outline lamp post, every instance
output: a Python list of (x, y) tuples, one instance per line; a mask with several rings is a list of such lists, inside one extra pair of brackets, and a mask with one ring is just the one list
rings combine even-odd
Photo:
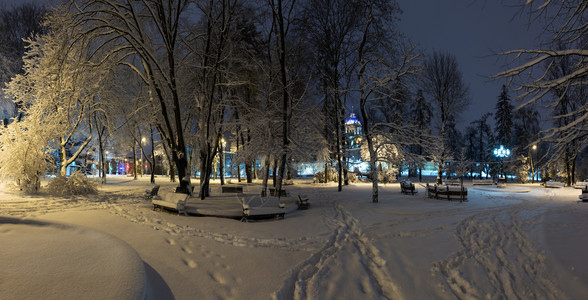
[(221, 138), (221, 142), (220, 147), (221, 145), (220, 154), (220, 165), (221, 163), (220, 171), (220, 175), (221, 185), (224, 185), (224, 181), (225, 165), (225, 155), (224, 150), (226, 146), (226, 142), (224, 138)]
[[(108, 172), (109, 176), (111, 174), (110, 161), (108, 158), (108, 153), (110, 152), (106, 151), (105, 152), (106, 157), (105, 158), (108, 162)], [(106, 174), (105, 171), (104, 172), (103, 170), (104, 174)]]
[(500, 145), (499, 148), (494, 148), (493, 151), (494, 156), (499, 157), (500, 159), (500, 167), (498, 183), (498, 188), (502, 188), (506, 186), (506, 178), (501, 178), (500, 174), (504, 173), (503, 172), (503, 158), (506, 157), (510, 156), (511, 152), (510, 150), (506, 148), (505, 149), (503, 145)]
[[(536, 155), (537, 151), (537, 145), (533, 145), (532, 148), (533, 151), (532, 156), (534, 156), (533, 160), (532, 158), (533, 164), (533, 169), (534, 171), (533, 176), (536, 177), (537, 181), (538, 181), (538, 171), (536, 167), (537, 163), (537, 159)], [(532, 178), (532, 181), (534, 184), (535, 178)]]
[(145, 146), (146, 142), (146, 138), (144, 137), (142, 137), (141, 142), (141, 156), (140, 160), (141, 168), (141, 174), (141, 178), (144, 172), (143, 159), (143, 147)]

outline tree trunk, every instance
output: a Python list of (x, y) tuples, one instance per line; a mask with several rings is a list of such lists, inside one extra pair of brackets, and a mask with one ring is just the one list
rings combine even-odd
[(439, 164), (438, 165), (438, 170), (437, 181), (436, 181), (438, 185), (442, 184), (443, 182), (442, 178), (443, 170), (443, 160), (440, 160)]
[(377, 159), (377, 154), (375, 151), (372, 138), (371, 125), (368, 117), (366, 104), (368, 100), (366, 90), (367, 86), (364, 78), (367, 65), (364, 55), (364, 48), (367, 42), (368, 35), (368, 31), (372, 23), (372, 19), (371, 10), (369, 12), (369, 16), (362, 32), (362, 38), (358, 50), (358, 56), (360, 68), (357, 75), (359, 84), (360, 111), (364, 122), (364, 132), (368, 146), (370, 167), (370, 171), (372, 182), (372, 203), (378, 203), (378, 170), (376, 165)]
[[(238, 154), (240, 150), (239, 145), (239, 141), (242, 137), (242, 133), (241, 132), (239, 124), (237, 127), (236, 143), (236, 151)], [(237, 163), (237, 176), (239, 184), (241, 182), (240, 167), (241, 163)]]
[(133, 180), (137, 180), (137, 165), (136, 150), (136, 146), (134, 141), (133, 144), (133, 172), (134, 176)]
[[(200, 199), (203, 200), (210, 195), (209, 182), (210, 176), (212, 172), (212, 159), (210, 153), (210, 149), (206, 149), (204, 150), (201, 145), (200, 158)], [(211, 147), (207, 143), (207, 144), (203, 146), (207, 148)]]
[(220, 178), (220, 182), (221, 186), (225, 184), (224, 171), (224, 159), (225, 161), (224, 154), (224, 148), (222, 144), (222, 139), (219, 144), (219, 166)]
[[(101, 171), (99, 175), (101, 179), (101, 184), (105, 184), (106, 182), (106, 163), (104, 155), (104, 144), (103, 135), (106, 128), (107, 127), (103, 127), (97, 130), (99, 143), (99, 147), (100, 157), (99, 156), (100, 171)], [(96, 127), (98, 128), (97, 117), (95, 116)]]
[(278, 160), (276, 159), (274, 159), (273, 168), (273, 172), (272, 176), (273, 182), (273, 186), (276, 187), (277, 182), (278, 164)]
[(150, 178), (150, 182), (153, 184), (155, 184), (155, 174), (154, 176), (155, 170), (155, 162), (154, 147), (155, 149), (154, 142), (154, 137), (153, 128), (150, 124), (150, 132), (151, 152), (151, 160), (148, 160), (150, 164), (151, 171)]
[[(252, 182), (254, 175), (252, 172), (252, 164), (254, 164), (255, 163), (248, 160), (246, 160), (244, 164), (246, 176), (246, 179), (247, 183), (252, 183)], [(243, 132), (241, 131), (240, 136), (243, 147), (246, 143), (245, 142), (245, 138)], [(251, 142), (251, 137), (248, 129), (247, 131), (247, 143)]]
[(338, 172), (338, 191), (340, 192), (342, 191), (343, 179), (343, 167), (341, 153), (341, 139), (342, 139), (340, 119), (341, 119), (339, 105), (340, 107), (340, 101), (337, 96), (337, 99), (335, 100), (336, 106), (336, 118), (335, 122), (337, 130), (336, 131), (336, 150), (337, 154)]
[(267, 190), (269, 177), (269, 173), (271, 165), (270, 160), (270, 154), (268, 154), (265, 160), (264, 173), (263, 181), (262, 188), (263, 186), (262, 195), (267, 196)]
[[(282, 0), (277, 0), (277, 10), (273, 6), (273, 17), (277, 22), (278, 28), (277, 37), (276, 35), (278, 46), (278, 57), (280, 68), (280, 77), (283, 103), (282, 110), (282, 130), (283, 134), (282, 143), (282, 150), (281, 165), (279, 169), (280, 173), (278, 174), (276, 190), (278, 191), (278, 197), (281, 195), (282, 185), (285, 174), (285, 170), (289, 154), (289, 135), (290, 133), (289, 124), (291, 116), (291, 112), (290, 97), (288, 89), (288, 82), (286, 65), (287, 63), (286, 58), (287, 54), (286, 43), (286, 31), (284, 21), (284, 17), (282, 9)], [(274, 4), (272, 0), (272, 6)]]

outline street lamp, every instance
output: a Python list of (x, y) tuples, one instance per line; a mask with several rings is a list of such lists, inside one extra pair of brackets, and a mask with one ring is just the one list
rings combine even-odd
[(538, 172), (535, 165), (537, 164), (536, 158), (537, 146), (538, 145), (533, 145), (532, 148), (533, 152), (535, 155), (535, 159), (533, 159), (533, 154), (530, 156), (532, 156), (533, 170), (533, 174), (532, 181), (534, 184), (535, 178), (533, 177), (536, 177), (538, 182)]
[(502, 178), (500, 177), (500, 173), (503, 173), (503, 158), (506, 157), (510, 156), (511, 152), (510, 150), (506, 148), (502, 145), (501, 144), (499, 148), (494, 148), (493, 151), (494, 156), (499, 157), (500, 159), (500, 170), (499, 174), (498, 183), (498, 187), (505, 187), (506, 185), (506, 177)]
[[(108, 162), (108, 173), (109, 175), (111, 174), (110, 159), (109, 161), (108, 156), (109, 152), (107, 151), (105, 151), (105, 153), (106, 157), (105, 157)], [(104, 174), (107, 174), (104, 172), (103, 170)]]
[(222, 145), (221, 152), (221, 162), (222, 166), (220, 172), (221, 170), (221, 178), (224, 182), (225, 164), (225, 156), (226, 142), (224, 138), (221, 138), (221, 147)]
[(141, 156), (140, 160), (141, 168), (141, 174), (141, 178), (144, 172), (143, 159), (143, 147), (145, 146), (146, 142), (146, 138), (144, 137), (142, 137), (141, 142)]

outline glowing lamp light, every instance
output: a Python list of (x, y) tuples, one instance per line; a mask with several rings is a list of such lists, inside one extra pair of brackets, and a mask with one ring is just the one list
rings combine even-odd
[(509, 149), (505, 148), (503, 147), (505, 146), (500, 145), (500, 147), (498, 148), (493, 149), (493, 152), (494, 156), (502, 158), (510, 156), (511, 152)]

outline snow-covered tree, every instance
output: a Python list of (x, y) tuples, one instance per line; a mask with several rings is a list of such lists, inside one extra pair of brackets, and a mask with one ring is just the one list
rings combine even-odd
[(529, 157), (528, 157), (524, 155), (518, 155), (514, 160), (508, 167), (509, 171), (509, 173), (516, 175), (522, 183), (527, 183), (530, 172)]
[(44, 133), (49, 134), (44, 137), (55, 145), (60, 154), (60, 174), (65, 176), (67, 167), (77, 158), (92, 139), (92, 127), (91, 116), (98, 98), (97, 93), (104, 67), (90, 62), (93, 44), (88, 40), (74, 40), (75, 31), (72, 30), (71, 21), (67, 16), (62, 15), (47, 23), (52, 30), (49, 34), (39, 36), (35, 39), (28, 39), (29, 45), (24, 58), (24, 74), (18, 75), (9, 83), (6, 91), (17, 103), (23, 103), (26, 117), (32, 119), (46, 127)]
[(459, 117), (459, 113), (463, 112), (469, 103), (468, 88), (464, 82), (462, 76), (457, 60), (453, 54), (436, 51), (425, 60), (422, 81), (422, 85), (424, 92), (431, 96), (432, 100), (436, 107), (440, 120), (440, 128), (439, 132), (441, 153), (437, 157), (439, 158), (437, 182), (442, 184), (442, 178), (444, 158), (449, 158), (453, 156), (449, 147), (448, 138), (449, 123)]
[[(338, 0), (332, 1), (312, 0), (304, 2), (303, 20), (298, 31), (311, 48), (313, 71), (316, 75), (317, 88), (323, 96), (324, 129), (323, 133), (330, 149), (337, 161), (338, 188), (341, 192), (344, 181), (344, 177), (347, 173), (346, 158), (344, 154), (346, 138), (344, 134), (345, 110), (345, 93), (352, 75), (348, 59), (354, 48), (349, 46), (358, 25), (355, 9), (359, 3), (354, 1)], [(324, 167), (328, 167), (327, 160)]]
[[(371, 106), (368, 104), (387, 98), (397, 101), (394, 97), (397, 91), (395, 83), (402, 82), (402, 78), (414, 75), (419, 69), (417, 61), (421, 54), (416, 52), (414, 47), (408, 43), (393, 31), (394, 25), (394, 15), (399, 11), (395, 1), (375, 0), (362, 2), (357, 11), (360, 24), (358, 32), (356, 67), (361, 117), (363, 121), (363, 127), (369, 154), (370, 174), (372, 181), (372, 202), (378, 203), (378, 169), (377, 164), (379, 160), (376, 137), (379, 135), (384, 136), (387, 142), (402, 145), (415, 143), (414, 128), (405, 127), (392, 123), (376, 123), (370, 115)], [(383, 132), (382, 128), (387, 128)]]
[(500, 144), (507, 146), (507, 148), (512, 148), (513, 117), (513, 106), (509, 97), (508, 92), (507, 86), (503, 84), (502, 89), (495, 107), (495, 111), (494, 115), (495, 119), (495, 123), (496, 141)]
[[(190, 52), (183, 48), (181, 21), (188, 4), (186, 0), (135, 1), (99, 0), (80, 0), (71, 4), (70, 8), (76, 12), (74, 19), (81, 28), (80, 38), (90, 38), (102, 42), (100, 49), (104, 51), (103, 58), (121, 55), (122, 59), (118, 59), (118, 66), (131, 69), (150, 93), (148, 100), (152, 102), (157, 115), (157, 127), (170, 152), (181, 179), (188, 175), (188, 165), (186, 145), (184, 136), (183, 105), (181, 95), (181, 88), (178, 84), (182, 68), (181, 59)], [(185, 189), (188, 181), (181, 181), (181, 187)]]
[[(569, 100), (570, 92), (576, 89), (582, 90), (587, 83), (588, 73), (588, 65), (585, 61), (588, 57), (587, 43), (588, 25), (586, 15), (588, 7), (584, 1), (540, 1), (528, 0), (521, 6), (528, 10), (534, 20), (543, 21), (546, 29), (544, 33), (547, 38), (543, 48), (533, 49), (519, 49), (507, 51), (500, 54), (517, 64), (495, 76), (501, 78), (507, 78), (509, 82), (518, 86), (519, 100), (523, 103), (518, 107), (524, 107), (544, 99), (550, 108), (562, 107), (563, 103)], [(552, 143), (554, 150), (551, 160), (563, 159), (569, 151), (569, 145), (575, 145), (574, 153), (580, 152), (588, 146), (588, 104), (584, 96), (576, 105), (567, 107), (566, 111), (557, 111), (553, 117), (555, 121), (551, 128), (546, 129), (538, 141), (542, 141)], [(567, 64), (565, 72), (561, 72), (561, 67), (563, 63)], [(557, 95), (549, 99), (552, 94)]]
[(51, 149), (48, 138), (52, 133), (50, 129), (32, 118), (28, 118), (20, 122), (15, 122), (0, 130), (0, 178), (4, 181), (13, 181), (18, 188), (28, 193), (33, 193), (37, 192), (40, 186), (40, 177), (46, 173), (52, 166), (52, 162), (50, 154)]

